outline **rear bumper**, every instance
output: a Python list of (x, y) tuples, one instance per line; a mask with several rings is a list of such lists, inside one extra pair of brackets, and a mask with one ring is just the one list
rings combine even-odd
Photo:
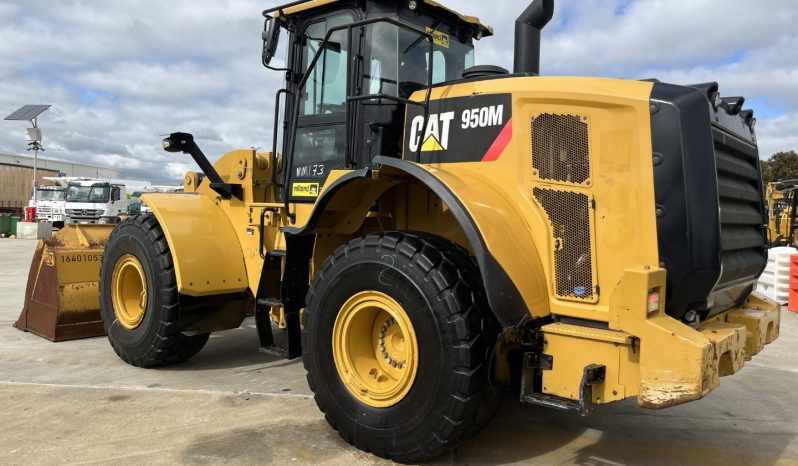
[(743, 365), (745, 360), (749, 360), (779, 336), (780, 314), (780, 305), (766, 298), (753, 294), (745, 305), (731, 310), (701, 324), (699, 330), (712, 344), (714, 348), (714, 359), (719, 360), (718, 371), (720, 376), (730, 375), (738, 371)]
[(754, 356), (779, 336), (780, 307), (777, 303), (753, 294), (744, 305), (715, 316), (695, 329), (668, 316), (663, 310), (649, 315), (646, 310), (646, 300), (649, 290), (664, 289), (666, 272), (660, 269), (632, 269), (627, 271), (613, 292), (609, 330), (590, 328), (560, 323), (549, 324), (542, 328), (545, 338), (544, 353), (552, 357), (552, 369), (543, 371), (542, 390), (547, 395), (579, 401), (583, 371), (585, 367), (598, 365), (606, 367), (604, 379), (592, 386), (591, 404), (601, 404), (636, 396), (642, 408), (661, 409), (701, 398), (720, 385), (720, 377), (736, 373)]

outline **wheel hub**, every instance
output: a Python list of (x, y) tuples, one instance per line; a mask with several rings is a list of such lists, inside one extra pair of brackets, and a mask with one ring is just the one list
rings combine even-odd
[(406, 359), (398, 359), (405, 355), (405, 342), (404, 337), (401, 331), (398, 327), (394, 318), (390, 316), (383, 324), (380, 329), (378, 336), (378, 347), (383, 358), (390, 366), (396, 369), (404, 369), (407, 364)]
[(418, 346), (414, 329), (407, 314), (399, 303), (384, 293), (373, 291), (357, 293), (343, 305), (336, 319), (333, 330), (333, 355), (338, 373), (349, 392), (360, 401), (372, 407), (387, 407), (397, 404), (407, 395), (415, 379), (418, 365)]
[(136, 256), (127, 253), (117, 261), (112, 274), (111, 295), (115, 316), (120, 325), (131, 330), (137, 328), (141, 323), (144, 317), (147, 305), (147, 282), (143, 266)]

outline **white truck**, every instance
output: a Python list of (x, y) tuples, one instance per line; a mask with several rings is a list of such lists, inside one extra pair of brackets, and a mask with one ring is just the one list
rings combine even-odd
[(66, 188), (62, 186), (41, 186), (37, 188), (35, 207), (36, 207), (36, 217), (38, 221), (47, 221), (52, 223), (56, 227), (63, 227), (65, 219), (65, 210)]
[(105, 181), (91, 180), (75, 180), (69, 182), (67, 186), (65, 207), (66, 223), (80, 223), (113, 224), (120, 222), (120, 214), (127, 214), (127, 195), (125, 185)]

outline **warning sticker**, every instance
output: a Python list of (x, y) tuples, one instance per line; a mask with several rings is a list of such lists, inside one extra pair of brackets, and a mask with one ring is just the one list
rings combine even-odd
[(432, 35), (434, 44), (446, 48), (450, 47), (449, 39), (449, 35), (442, 32), (426, 26), (426, 32)]

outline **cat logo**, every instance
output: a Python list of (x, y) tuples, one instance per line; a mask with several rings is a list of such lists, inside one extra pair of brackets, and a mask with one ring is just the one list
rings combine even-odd
[(424, 109), (419, 106), (408, 106), (406, 117), (403, 150), (404, 158), (414, 158), (423, 163), (492, 162), (498, 160), (512, 140), (512, 94), (475, 94), (461, 97), (449, 97), (438, 100), (431, 100), (426, 120)]
[(318, 197), (319, 193), (319, 183), (292, 183), (292, 196), (297, 197)]
[(421, 142), (421, 152), (427, 152), (444, 151), (448, 149), (450, 128), (452, 120), (455, 118), (455, 112), (447, 112), (445, 113), (430, 115), (422, 143), (420, 137), (424, 124), (424, 116), (418, 116), (412, 120), (409, 147), (411, 151), (416, 152)]

